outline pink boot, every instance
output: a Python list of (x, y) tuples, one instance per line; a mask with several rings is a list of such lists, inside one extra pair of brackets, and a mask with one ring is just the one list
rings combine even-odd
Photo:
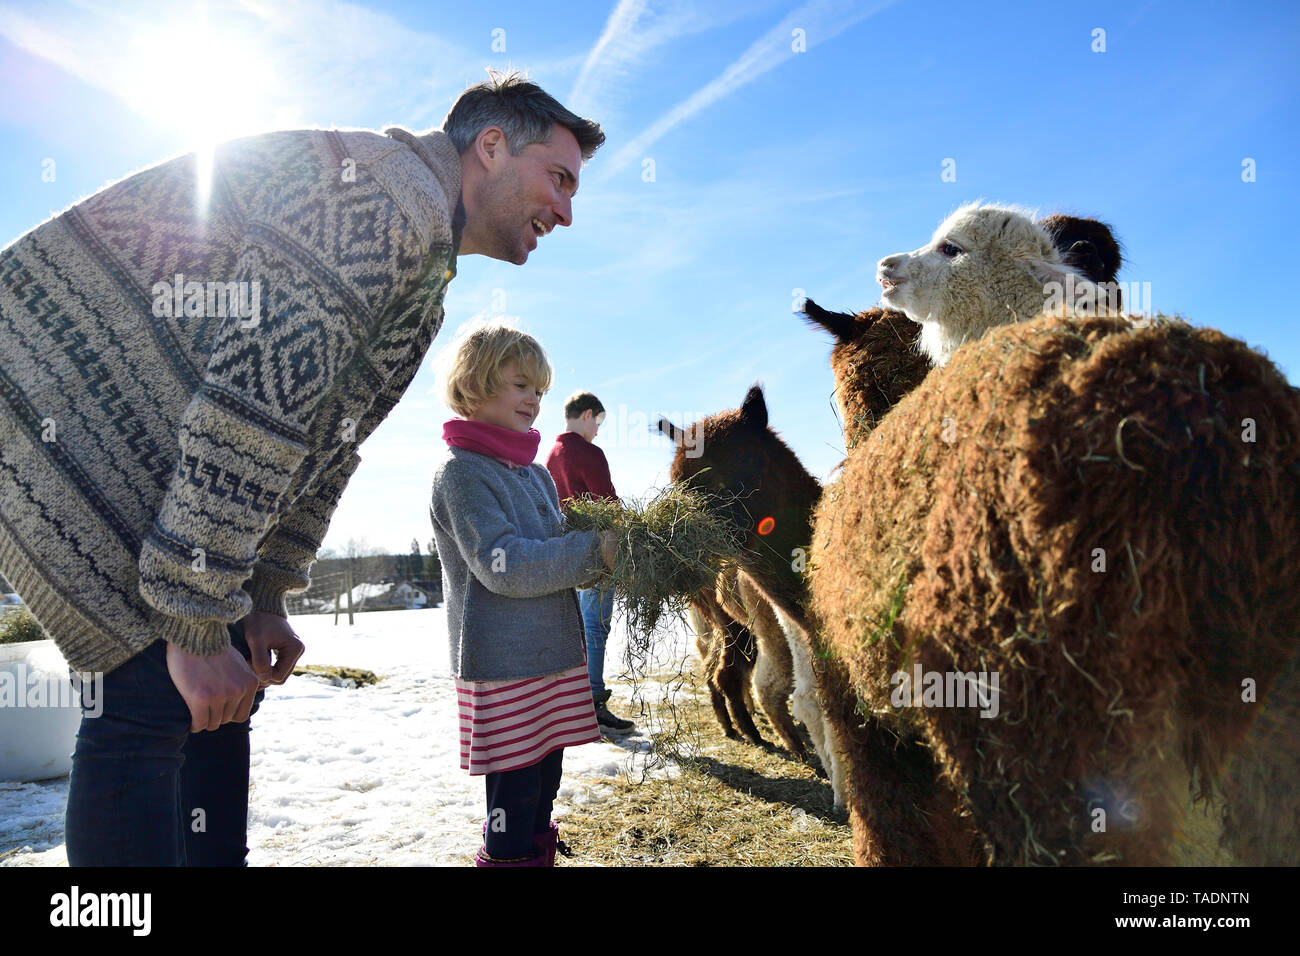
[(497, 860), (487, 855), (486, 847), (481, 847), (476, 851), (474, 862), (476, 867), (544, 867), (554, 865), (548, 859), (545, 852), (540, 852), (531, 857), (505, 860)]
[(554, 867), (558, 844), (558, 825), (553, 821), (549, 821), (547, 830), (533, 835), (533, 843), (535, 851), (540, 855), (544, 855), (547, 861), (545, 865)]

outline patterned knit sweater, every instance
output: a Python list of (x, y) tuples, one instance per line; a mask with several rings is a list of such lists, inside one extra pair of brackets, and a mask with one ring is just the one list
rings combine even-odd
[(229, 645), (226, 626), (255, 609), (285, 616), (284, 594), (308, 586), (308, 572), (343, 489), (360, 460), (355, 450), (391, 410), (411, 381), (441, 324), (443, 291), (455, 272), (460, 184), (459, 155), (445, 134), (390, 129), (385, 135), (359, 131), (288, 131), (236, 140), (217, 148), (207, 189), (201, 188), (193, 154), (147, 169), (92, 195), (0, 251), (0, 566), (75, 670), (108, 672), (161, 637), (195, 654), (214, 655)]

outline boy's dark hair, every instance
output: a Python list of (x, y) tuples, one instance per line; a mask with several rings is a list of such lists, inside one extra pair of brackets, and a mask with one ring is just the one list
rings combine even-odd
[(567, 399), (564, 406), (565, 420), (576, 420), (587, 410), (592, 410), (593, 416), (597, 416), (605, 412), (604, 406), (593, 393), (583, 391), (575, 393)]
[(588, 160), (606, 138), (597, 122), (577, 116), (519, 72), (501, 73), (489, 70), (489, 79), (467, 89), (458, 99), (444, 122), (443, 129), (460, 153), (464, 154), (472, 145), (478, 134), (487, 127), (496, 126), (502, 129), (511, 155), (518, 155), (528, 144), (549, 142), (554, 123), (571, 130), (579, 146), (583, 160)]

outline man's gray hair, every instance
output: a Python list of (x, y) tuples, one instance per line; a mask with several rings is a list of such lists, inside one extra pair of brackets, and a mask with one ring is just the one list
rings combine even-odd
[(606, 138), (597, 122), (577, 116), (536, 85), (517, 72), (501, 73), (490, 71), (488, 80), (469, 88), (460, 96), (445, 120), (443, 129), (461, 154), (466, 153), (484, 128), (495, 126), (503, 130), (510, 154), (517, 155), (529, 144), (549, 142), (554, 123), (570, 130), (578, 142), (583, 160), (588, 159)]

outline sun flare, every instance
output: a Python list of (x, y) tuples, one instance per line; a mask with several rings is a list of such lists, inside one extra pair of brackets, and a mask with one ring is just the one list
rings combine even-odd
[(222, 141), (294, 124), (296, 110), (289, 103), (282, 83), (270, 66), (271, 58), (261, 49), (254, 34), (213, 25), (201, 8), (191, 19), (138, 28), (123, 51), (121, 86), (123, 97), (132, 109), (156, 125), (174, 131), (183, 149), (196, 152), (200, 185), (200, 205), (205, 205), (210, 179), (214, 146)]

